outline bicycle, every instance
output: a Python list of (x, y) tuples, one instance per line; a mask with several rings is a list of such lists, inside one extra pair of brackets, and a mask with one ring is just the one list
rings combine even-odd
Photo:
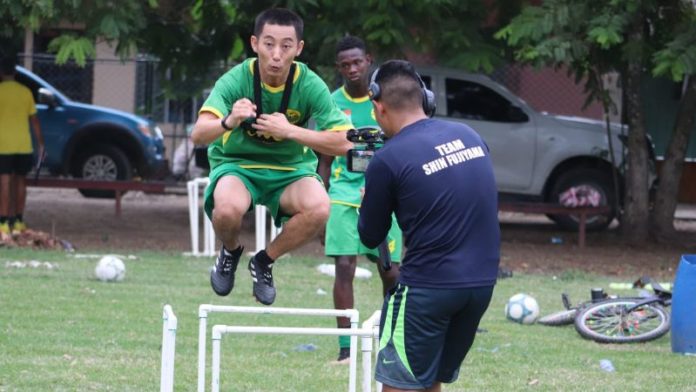
[(565, 325), (574, 323), (576, 329), (582, 337), (602, 343), (623, 343), (646, 342), (659, 338), (670, 330), (671, 322), (670, 313), (665, 309), (671, 305), (672, 294), (656, 282), (644, 276), (633, 284), (635, 288), (652, 287), (653, 294), (642, 297), (619, 297), (606, 295), (602, 289), (592, 289), (592, 300), (577, 305), (572, 307), (565, 292), (562, 296), (565, 310), (553, 313), (539, 320), (543, 325)]
[(672, 293), (664, 289), (656, 282), (651, 282), (654, 294), (644, 297), (622, 297), (603, 300), (589, 305), (578, 312), (574, 320), (575, 328), (582, 337), (602, 343), (626, 343), (645, 342), (654, 340), (664, 335), (670, 330), (671, 324), (670, 315), (666, 308), (671, 305)]
[(565, 309), (560, 311), (554, 312), (548, 315), (541, 317), (536, 322), (543, 325), (552, 326), (560, 326), (572, 324), (577, 313), (577, 307), (571, 307), (568, 297), (567, 293), (562, 293), (562, 299)]
[(592, 300), (579, 303), (574, 306), (571, 303), (568, 294), (564, 293), (561, 295), (563, 304), (565, 309), (560, 311), (554, 312), (548, 315), (541, 317), (536, 321), (540, 324), (550, 326), (561, 326), (573, 324), (576, 316), (579, 310), (584, 308), (590, 304), (599, 300), (602, 300), (609, 297), (601, 289), (591, 289)]

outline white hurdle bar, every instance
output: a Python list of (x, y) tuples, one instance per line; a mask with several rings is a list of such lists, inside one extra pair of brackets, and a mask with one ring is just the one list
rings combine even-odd
[(174, 373), (175, 351), (177, 324), (177, 319), (173, 311), (171, 306), (167, 304), (163, 309), (163, 334), (161, 352), (161, 369), (160, 392), (173, 392), (174, 388)]
[[(213, 229), (212, 223), (205, 213), (201, 211), (199, 204), (199, 196), (201, 186), (204, 190), (209, 184), (209, 178), (205, 177), (199, 177), (187, 182), (187, 187), (189, 208), (190, 231), (192, 248), (191, 255), (196, 256), (212, 256), (216, 255), (215, 242), (215, 233)], [(199, 247), (199, 210), (203, 216), (204, 244), (202, 252)]]
[[(215, 256), (217, 253), (215, 247), (215, 234), (212, 223), (199, 205), (200, 188), (205, 189), (209, 184), (209, 178), (204, 177), (191, 180), (187, 182), (187, 188), (189, 207), (190, 233), (191, 239), (191, 255), (196, 256)], [(267, 232), (269, 232), (271, 242), (280, 233), (281, 229), (276, 227), (272, 216), (270, 219), (270, 229), (267, 228), (267, 219), (268, 211), (266, 207), (259, 205), (255, 206), (255, 241), (256, 249), (255, 253), (266, 248), (267, 240)], [(199, 232), (199, 214), (203, 214), (203, 229), (204, 239), (203, 250), (200, 249)]]
[[(213, 312), (226, 313), (269, 314), (299, 316), (314, 316), (349, 317), (351, 325), (351, 330), (358, 330), (359, 312), (354, 309), (347, 309), (343, 310), (335, 309), (264, 307), (224, 306), (205, 304), (199, 305), (199, 336), (198, 359), (198, 392), (205, 392), (205, 379), (207, 331), (207, 322), (208, 314)], [(358, 335), (351, 335), (351, 340), (349, 372), (350, 382), (354, 385), (357, 374), (357, 339)], [(347, 329), (340, 329), (345, 333)], [(215, 383), (213, 383), (213, 390), (215, 390)], [(217, 382), (219, 389), (219, 376)], [(267, 328), (265, 327), (253, 327), (256, 328)]]
[[(266, 236), (267, 230), (266, 224), (269, 213), (267, 208), (261, 205), (257, 205), (255, 208), (255, 233), (256, 239), (255, 241), (256, 249), (255, 253), (265, 249), (267, 244)], [(274, 240), (282, 229), (275, 226), (273, 217), (270, 217), (270, 240), (269, 242)]]
[[(350, 336), (353, 344), (351, 347), (351, 366), (353, 366), (355, 353), (353, 342), (358, 336), (362, 338), (363, 350), (363, 392), (371, 392), (371, 358), (372, 340), (376, 338), (375, 329), (370, 325), (360, 329), (356, 328), (347, 329), (341, 328), (285, 327), (241, 326), (215, 325), (212, 329), (212, 392), (219, 392), (220, 386), (220, 363), (221, 339), (224, 334), (268, 334), (338, 336)], [(356, 392), (356, 383), (355, 372), (351, 372), (348, 390), (351, 392)], [(370, 317), (370, 322), (374, 319)]]
[[(361, 341), (363, 376), (363, 392), (370, 392), (371, 388), (370, 382), (373, 370), (372, 363), (373, 341), (378, 349), (374, 351), (375, 362), (377, 359), (379, 344), (379, 335), (381, 315), (381, 311), (377, 309), (362, 325), (362, 330), (372, 330), (372, 336), (362, 336)], [(376, 381), (375, 380), (376, 392), (382, 392), (382, 384)]]

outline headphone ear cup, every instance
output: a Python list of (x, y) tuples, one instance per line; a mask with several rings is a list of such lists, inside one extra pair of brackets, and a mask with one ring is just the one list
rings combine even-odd
[(377, 84), (376, 79), (380, 69), (381, 68), (377, 67), (371, 76), (368, 88), (368, 96), (369, 96), (371, 100), (375, 101), (379, 99), (381, 91), (379, 84)]
[(423, 108), (425, 113), (430, 117), (434, 116), (436, 109), (436, 105), (435, 96), (433, 92), (427, 88), (423, 88)]
[(379, 85), (376, 82), (372, 81), (369, 86), (368, 89), (368, 94), (371, 100), (376, 101), (374, 100), (378, 100), (381, 92)]

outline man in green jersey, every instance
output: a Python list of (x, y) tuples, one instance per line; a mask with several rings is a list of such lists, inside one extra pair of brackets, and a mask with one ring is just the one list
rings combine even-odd
[[(325, 239), (325, 254), (335, 258), (335, 278), (333, 292), (335, 309), (350, 309), (354, 307), (353, 283), (357, 262), (357, 255), (365, 255), (374, 262), (378, 259), (378, 251), (364, 246), (360, 241), (357, 229), (358, 216), (361, 198), (360, 189), (364, 187), (364, 174), (348, 171), (345, 156), (334, 157), (322, 155), (319, 168), (331, 200), (331, 210), (327, 224)], [(373, 106), (368, 96), (369, 70), (372, 60), (362, 39), (352, 36), (346, 36), (339, 41), (336, 48), (336, 66), (344, 80), (344, 85), (332, 93), (332, 97), (340, 109), (349, 116), (355, 127), (378, 126), (374, 114)], [(387, 243), (393, 261), (397, 262), (401, 259), (402, 233), (394, 219)], [(396, 284), (399, 272), (398, 265), (394, 264), (389, 271), (384, 271), (381, 263), (377, 263), (383, 286), (383, 295)], [(350, 338), (342, 335), (339, 339), (339, 354), (337, 362), (348, 363), (350, 352)], [(350, 328), (350, 319), (338, 316), (336, 325), (340, 328)]]
[[(209, 144), (210, 184), (206, 189), (204, 208), (223, 244), (214, 269), (211, 273), (211, 286), (218, 295), (228, 295), (233, 288), (235, 271), (243, 250), (239, 237), (244, 214), (259, 203), (268, 207), (277, 225), (285, 221), (284, 229), (269, 245), (251, 258), (248, 265), (253, 281), (253, 293), (257, 301), (269, 306), (274, 302), (276, 294), (272, 273), (273, 262), (283, 254), (299, 247), (318, 235), (328, 217), (330, 205), (328, 196), (316, 172), (317, 158), (312, 150), (329, 155), (342, 155), (353, 146), (346, 138), (345, 131), (352, 128), (350, 121), (335, 105), (324, 82), (304, 64), (293, 61), (303, 50), (303, 20), (288, 9), (267, 9), (257, 16), (250, 44), (258, 57), (249, 59), (234, 67), (219, 79), (201, 109), (191, 136), (195, 144)], [(316, 121), (321, 132), (305, 128), (310, 117)]]

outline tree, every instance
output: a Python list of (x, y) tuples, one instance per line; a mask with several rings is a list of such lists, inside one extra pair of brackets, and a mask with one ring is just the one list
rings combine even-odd
[[(691, 2), (684, 0), (615, 0), (599, 2), (591, 0), (547, 0), (540, 5), (527, 7), (496, 35), (515, 49), (516, 58), (523, 62), (539, 65), (565, 66), (576, 75), (577, 80), (585, 80), (589, 100), (600, 100), (608, 110), (614, 105), (601, 82), (601, 75), (612, 70), (621, 73), (623, 82), (625, 115), (629, 128), (627, 147), (628, 151), (628, 163), (625, 175), (625, 189), (622, 233), (629, 242), (642, 243), (652, 236), (656, 238), (668, 238), (674, 230), (673, 223), (679, 179), (681, 174), (689, 132), (693, 127), (696, 99), (693, 95), (693, 75), (696, 71), (696, 32), (694, 28), (696, 13)], [(641, 78), (646, 67), (656, 76), (669, 75), (676, 80), (688, 79), (686, 91), (681, 101), (679, 115), (659, 178), (655, 209), (649, 209), (648, 153), (645, 141), (646, 131), (642, 108)]]
[(50, 43), (59, 63), (72, 59), (81, 64), (94, 55), (94, 42), (98, 39), (113, 42), (118, 53), (125, 57), (137, 51), (147, 53), (159, 59), (161, 68), (167, 70), (172, 92), (175, 86), (185, 86), (181, 90), (193, 95), (201, 89), (193, 88), (211, 66), (217, 63), (236, 61), (251, 53), (249, 38), (255, 16), (265, 8), (281, 6), (293, 9), (306, 20), (305, 36), (308, 43), (301, 59), (320, 71), (323, 77), (333, 75), (334, 45), (346, 33), (361, 35), (381, 58), (412, 56), (427, 53), (419, 59), (479, 71), (491, 72), (502, 57), (501, 44), (492, 38), (492, 33), (520, 9), (521, 0), (423, 0), (415, 3), (402, 0), (368, 0), (358, 3), (335, 0), (150, 0), (146, 2), (135, 0), (40, 0), (26, 1), (0, 0), (0, 20), (4, 22), (1, 34), (6, 37), (21, 37), (26, 25), (37, 31), (42, 26), (68, 21), (85, 27), (83, 33), (65, 33)]
[[(471, 70), (491, 72), (502, 57), (502, 45), (491, 37), (497, 28), (495, 24), (482, 25), (481, 20), (487, 19), (493, 10), (519, 10), (519, 0), (480, 1), (428, 0), (409, 2), (402, 0), (370, 0), (358, 3), (333, 0), (294, 1), (260, 0), (215, 1), (205, 0), (190, 1), (160, 0), (159, 7), (151, 9), (147, 14), (147, 26), (136, 39), (139, 48), (158, 57), (165, 67), (186, 66), (185, 74), (191, 75), (191, 61), (197, 62), (201, 70), (222, 59), (228, 63), (253, 55), (249, 43), (255, 16), (266, 8), (282, 6), (293, 10), (305, 19), (305, 39), (307, 43), (300, 59), (319, 72), (331, 86), (335, 73), (333, 68), (335, 43), (345, 34), (361, 35), (379, 58), (412, 56), (417, 53), (429, 53), (425, 61), (440, 60), (443, 64), (457, 66)], [(509, 21), (509, 14), (500, 11), (499, 20)]]
[(655, 236), (660, 240), (673, 238), (674, 228), (674, 215), (676, 208), (679, 183), (684, 168), (684, 159), (691, 134), (695, 128), (696, 118), (696, 13), (692, 5), (687, 1), (680, 4), (683, 8), (673, 7), (676, 15), (672, 21), (673, 37), (663, 48), (655, 53), (653, 58), (656, 65), (654, 73), (660, 75), (670, 75), (674, 81), (683, 81), (683, 91), (672, 134), (665, 155), (665, 160), (659, 173), (660, 179), (656, 193), (654, 210), (651, 221)]
[(54, 39), (50, 44), (49, 48), (56, 52), (56, 61), (60, 64), (72, 59), (82, 66), (88, 58), (95, 56), (94, 43), (97, 39), (113, 42), (117, 54), (126, 55), (134, 50), (131, 40), (120, 39), (139, 31), (145, 27), (144, 10), (156, 6), (156, 0), (141, 1), (137, 0), (123, 0), (118, 2), (109, 0), (35, 0), (26, 1), (0, 0), (0, 20), (3, 26), (0, 32), (0, 38), (5, 42), (13, 41), (13, 37), (22, 37), (26, 27), (36, 32), (43, 26), (57, 25), (61, 23), (71, 23), (81, 27), (82, 33), (66, 33)]

